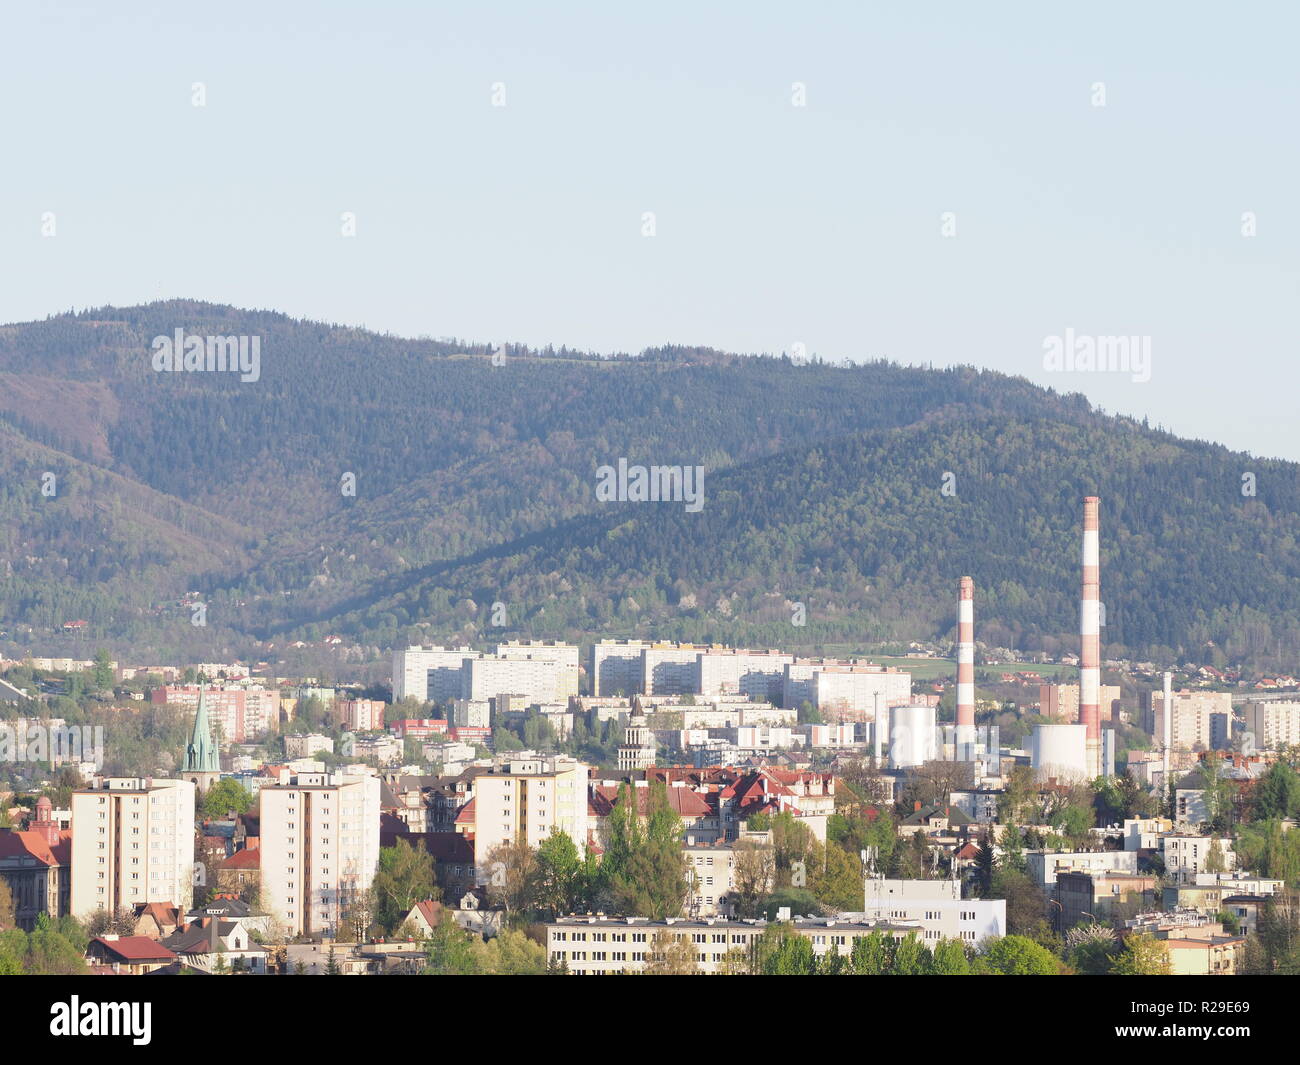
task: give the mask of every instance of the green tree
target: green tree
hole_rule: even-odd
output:
[[[544,975],[547,969],[546,950],[521,930],[506,929],[499,935],[482,943],[473,943],[477,958],[478,971],[485,975]]]
[[[891,969],[895,942],[883,932],[876,930],[866,936],[859,936],[854,940],[851,956],[852,972],[856,975],[887,975]]]
[[[935,945],[930,973],[934,975],[969,975],[971,971],[970,959],[964,946],[960,940],[946,938],[941,940]]]
[[[979,955],[980,971],[994,975],[1057,975],[1060,971],[1060,962],[1048,950],[1032,940],[1018,935],[1008,935],[987,943]]]
[[[555,827],[537,849],[536,868],[532,901],[532,906],[550,916],[574,912],[585,894],[583,879],[583,864],[574,841],[564,832]]]
[[[426,965],[424,975],[479,975],[481,959],[470,934],[459,927],[452,918],[448,916],[436,923],[426,944]]]
[[[436,882],[432,856],[422,848],[413,847],[407,840],[399,838],[394,846],[381,848],[378,867],[371,887],[376,921],[389,935],[401,925],[417,902],[440,898],[440,891]]]
[[[891,969],[891,975],[930,975],[932,960],[931,951],[913,931],[897,943],[893,958]]]
[[[1111,975],[1172,975],[1172,964],[1168,949],[1162,942],[1149,935],[1142,933],[1132,933],[1125,938],[1123,946],[1111,969]]]
[[[91,671],[91,678],[95,689],[102,692],[111,690],[116,679],[110,654],[106,649],[100,649],[95,654]]]
[[[210,819],[225,819],[231,811],[237,814],[245,814],[254,804],[254,797],[240,782],[232,778],[222,778],[213,784],[205,794],[203,801],[203,814]]]

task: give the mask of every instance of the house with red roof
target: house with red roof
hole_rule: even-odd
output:
[[[122,936],[108,934],[92,939],[86,950],[86,961],[100,970],[123,975],[143,975],[177,960],[177,955],[159,942],[144,936]]]
[[[71,831],[60,828],[53,818],[52,805],[48,797],[40,796],[26,831],[11,829],[0,830],[0,877],[7,882],[13,901],[17,926],[26,931],[33,930],[40,913],[46,913],[53,921],[70,913],[71,867]]]

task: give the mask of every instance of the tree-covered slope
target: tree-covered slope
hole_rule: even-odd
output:
[[[366,645],[473,634],[487,627],[491,602],[507,604],[508,632],[573,636],[602,630],[781,644],[923,638],[949,630],[956,576],[976,576],[982,639],[1052,648],[1075,628],[1079,499],[1095,490],[1103,499],[1107,643],[1135,652],[1202,648],[1206,641],[1255,660],[1296,655],[1298,479],[1293,464],[1264,463],[1093,411],[1084,400],[970,368],[936,371],[872,362],[847,368],[668,346],[633,358],[506,346],[495,361],[490,346],[396,337],[203,303],[172,301],[133,308],[105,308],[0,328],[0,519],[0,627],[42,637],[68,612],[92,622],[86,638],[170,646],[178,617],[164,606],[184,589],[198,589],[209,604],[210,638],[226,645],[347,633]],[[679,505],[597,502],[596,469],[617,462],[705,466],[705,509],[693,515]],[[244,384],[234,374],[154,372],[149,343],[182,327],[188,335],[257,335],[261,343],[260,377]],[[76,471],[76,511],[42,507],[34,474],[57,458]],[[1257,495],[1241,495],[1242,473],[1256,474]],[[805,603],[807,625],[790,626],[794,603]]]

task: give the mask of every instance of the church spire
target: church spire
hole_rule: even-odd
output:
[[[219,754],[212,737],[206,706],[206,687],[200,684],[198,705],[192,733],[186,752],[182,774],[199,773],[220,774]]]

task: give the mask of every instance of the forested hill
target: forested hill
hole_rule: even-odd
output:
[[[981,640],[1030,648],[1069,646],[1077,615],[1079,500],[1102,495],[1105,641],[1114,652],[1238,659],[1293,668],[1300,643],[1300,481],[1294,464],[1260,461],[1092,411],[1084,400],[970,368],[934,371],[876,362],[846,368],[677,347],[607,358],[576,352],[413,340],[201,303],[175,301],[125,309],[105,308],[0,329],[0,623],[10,645],[42,644],[69,619],[89,622],[73,643],[251,651],[254,640],[318,640],[335,633],[364,646],[495,636],[663,635],[788,646],[941,637],[951,630],[956,577],[976,578]],[[628,463],[704,466],[704,509],[693,514],[680,503],[598,503],[597,467]],[[260,337],[260,373],[253,383],[230,373],[155,373],[150,360],[153,337],[186,334]],[[207,628],[191,626],[187,590],[207,604]],[[1255,474],[1256,495],[1242,496],[1242,473]],[[41,494],[44,474],[55,473],[56,495]],[[791,625],[801,603],[806,625]]]

